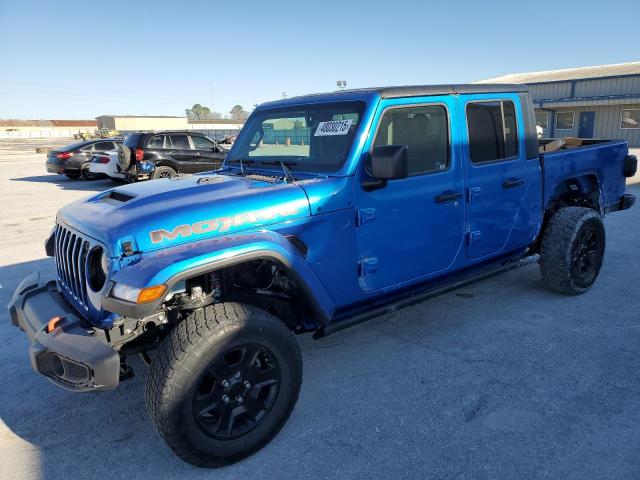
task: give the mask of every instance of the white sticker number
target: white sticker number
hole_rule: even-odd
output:
[[[323,136],[342,135],[346,135],[349,131],[349,129],[353,121],[351,118],[347,120],[335,121],[330,121],[320,122],[315,132],[314,136]]]

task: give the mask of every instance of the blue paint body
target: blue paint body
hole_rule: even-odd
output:
[[[628,149],[624,141],[613,141],[526,159],[525,123],[518,93],[453,95],[401,98],[381,98],[375,89],[282,100],[262,105],[257,110],[302,104],[360,100],[366,104],[352,147],[342,167],[333,173],[296,172],[296,183],[260,181],[241,176],[237,165],[226,164],[217,172],[140,183],[116,188],[136,197],[126,202],[111,202],[108,191],[65,207],[59,213],[57,221],[102,243],[111,254],[110,280],[135,287],[169,284],[180,274],[198,268],[219,265],[257,253],[286,264],[315,300],[324,322],[330,322],[416,285],[434,281],[443,282],[460,271],[495,259],[521,256],[540,234],[545,211],[553,200],[564,193],[564,181],[575,178],[579,188],[589,188],[590,182],[596,182],[601,211],[624,195],[625,183],[621,166]],[[385,188],[367,192],[360,186],[366,176],[364,159],[371,149],[378,123],[384,110],[398,105],[441,104],[448,110],[451,146],[449,168],[444,171],[389,181]],[[516,107],[519,140],[518,156],[510,160],[474,165],[470,162],[465,112],[467,101],[509,99]],[[93,298],[89,320],[108,327],[114,315],[101,309],[99,298]],[[200,231],[154,241],[150,232],[161,230],[171,233],[200,222]],[[438,205],[433,198],[444,191],[463,192],[462,200]],[[308,248],[306,259],[286,237],[295,234]],[[505,190],[501,184],[514,177],[523,180],[522,187]],[[134,256],[122,256],[124,242],[133,242]],[[262,172],[281,174],[279,165]]]

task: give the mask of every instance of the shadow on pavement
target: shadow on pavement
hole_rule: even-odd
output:
[[[57,185],[59,188],[67,190],[86,191],[100,191],[115,187],[120,184],[106,178],[102,178],[94,180],[74,179],[70,179],[63,175],[49,174],[51,175],[41,175],[16,178],[11,178],[10,181],[21,182],[44,183],[49,183]]]

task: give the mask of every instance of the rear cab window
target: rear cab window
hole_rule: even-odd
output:
[[[518,156],[518,137],[516,113],[514,103],[509,100],[492,100],[488,101],[473,101],[466,104],[466,111],[470,156],[472,164],[479,164],[501,160],[512,159]]]

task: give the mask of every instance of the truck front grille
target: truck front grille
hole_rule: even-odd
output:
[[[81,307],[85,310],[88,310],[88,300],[86,282],[86,264],[90,243],[88,239],[58,224],[55,230],[55,259],[59,284],[63,290],[64,294],[73,299]]]

